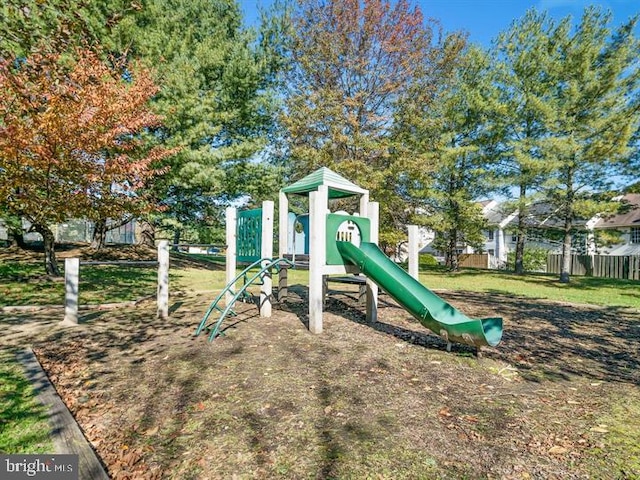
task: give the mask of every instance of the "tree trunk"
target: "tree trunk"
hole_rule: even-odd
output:
[[[524,252],[526,237],[526,229],[525,216],[524,216],[526,208],[526,186],[521,185],[520,189],[518,214],[517,237],[515,255],[515,263],[514,270],[517,275],[522,275],[525,273],[524,262]]]
[[[26,249],[27,245],[24,239],[24,232],[21,217],[13,215],[7,215],[4,219],[5,224],[6,224],[9,246],[16,246],[22,249]]]
[[[564,204],[562,208],[564,219],[564,234],[562,252],[562,263],[559,281],[562,283],[570,283],[571,259],[571,250],[572,236],[571,232],[573,225],[572,225],[574,217],[574,205],[575,193],[573,189],[573,169],[570,165],[566,172],[565,184],[567,187],[566,197],[564,199]]]
[[[142,220],[139,222],[141,229],[141,236],[138,240],[138,244],[141,245],[153,247],[155,248],[155,226],[147,220]]]
[[[172,250],[177,251],[179,250],[179,245],[181,238],[181,234],[182,230],[180,228],[176,228],[174,231],[174,235],[173,242]]]
[[[37,225],[33,225],[34,230],[40,234],[43,238],[44,246],[44,262],[45,270],[48,275],[56,276],[57,277],[62,275],[59,269],[55,253],[55,238],[52,230],[47,225]]]
[[[571,250],[572,236],[570,230],[565,227],[565,231],[562,250],[562,263],[560,277],[559,279],[561,283],[570,283],[571,259]]]
[[[459,262],[457,250],[457,230],[454,229],[449,232],[449,236],[446,255],[447,255],[446,263],[450,271],[455,272],[459,271]]]
[[[524,228],[518,226],[516,246],[515,255],[515,274],[520,275],[524,275],[526,272],[524,266],[524,252],[526,237],[525,238]]]
[[[9,227],[7,230],[9,246],[16,246],[21,249],[26,249],[27,245],[24,239],[24,234],[22,229],[16,229]]]
[[[107,226],[106,219],[101,218],[95,221],[94,226],[92,237],[91,245],[90,246],[92,249],[99,250],[105,246],[106,242]]]
[[[573,218],[571,206],[566,208],[564,223],[564,234],[562,250],[562,263],[560,277],[559,279],[561,283],[570,283],[571,261],[571,254],[572,234],[571,234]]]

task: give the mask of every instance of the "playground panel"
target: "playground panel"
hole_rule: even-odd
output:
[[[261,258],[262,240],[261,232],[262,230],[262,209],[255,209],[253,210],[247,210],[238,212],[237,221],[236,234],[237,262],[251,263]]]
[[[371,223],[368,218],[350,215],[338,214],[328,214],[326,224],[326,265],[345,265],[345,259],[337,249],[337,240],[353,242],[355,236],[359,236],[360,242],[370,242],[370,227]],[[347,221],[348,225],[344,225]],[[355,233],[356,229],[358,233]]]

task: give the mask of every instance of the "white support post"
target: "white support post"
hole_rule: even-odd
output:
[[[279,257],[284,258],[288,250],[288,199],[286,193],[279,191],[279,198]],[[288,268],[281,268],[278,277],[278,301],[285,301],[288,293]]]
[[[366,319],[368,323],[373,323],[377,322],[378,313],[377,309],[378,299],[378,287],[374,282],[367,278],[366,284],[367,288],[366,303]],[[369,202],[367,209],[367,216],[370,220],[370,241],[377,245],[379,240],[379,204],[376,202]]]
[[[359,211],[359,216],[362,217],[368,218],[369,195],[368,193],[367,193],[363,194],[360,198]]]
[[[417,225],[408,225],[408,272],[411,276],[417,280],[419,280],[419,247],[418,243],[419,239],[419,233]]]
[[[263,261],[262,267],[264,268],[273,258],[273,236],[274,214],[274,205],[273,201],[264,201],[262,205],[261,257],[268,259]],[[271,317],[272,311],[272,280],[271,271],[267,271],[262,274],[262,284],[260,294],[260,317]]]
[[[313,333],[317,334],[322,333],[323,325],[323,282],[324,268],[326,261],[326,214],[328,206],[328,190],[325,185],[321,185],[316,192],[310,192],[309,199],[310,244],[309,259],[309,330]]]
[[[157,298],[157,317],[161,319],[167,319],[169,316],[169,250],[168,241],[164,240],[159,242],[157,249],[158,249],[158,275]]]
[[[236,236],[237,214],[236,208],[232,207],[227,207],[225,212],[226,222],[226,285],[232,282],[236,275],[237,254],[236,247]],[[232,300],[233,295],[230,291],[227,291],[225,295],[225,301],[228,306]]]
[[[67,258],[65,261],[65,315],[61,324],[69,326],[74,326],[78,325],[78,309],[79,287],[79,258]]]
[[[499,227],[496,233],[495,238],[495,256],[497,260],[497,265],[502,266],[506,261],[506,257],[504,243],[504,233],[503,228]]]

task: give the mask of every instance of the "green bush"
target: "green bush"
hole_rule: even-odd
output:
[[[523,261],[524,270],[530,272],[542,272],[546,271],[546,262],[549,251],[543,248],[535,247],[525,247]],[[515,270],[515,251],[509,251],[507,257],[508,270]]]
[[[420,254],[419,257],[419,268],[420,270],[438,265],[438,261],[435,258],[435,257],[430,254]]]
[[[438,261],[430,254],[419,254],[418,262],[419,264],[419,271],[430,269],[439,266]],[[400,262],[397,264],[403,268],[403,269],[408,270],[408,258],[404,262]]]

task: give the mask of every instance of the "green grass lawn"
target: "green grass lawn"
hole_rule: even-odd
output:
[[[520,276],[508,272],[466,269],[456,273],[450,273],[437,267],[421,270],[420,281],[429,288],[436,290],[469,291],[522,296],[559,301],[607,306],[640,308],[640,282],[636,281],[574,276],[569,284],[561,284],[555,275],[531,274]],[[98,266],[81,266],[80,293],[80,304],[121,302],[155,294],[157,273],[154,267]],[[64,301],[64,284],[62,279],[53,280],[43,274],[41,263],[33,262],[6,262],[0,265],[0,306],[13,305],[62,305]],[[202,255],[189,255],[189,257],[215,264],[218,269],[214,270],[192,266],[185,268],[171,268],[170,275],[171,288],[182,289],[198,293],[218,292],[226,285],[222,258],[218,256]],[[308,271],[289,270],[289,284],[308,284]],[[274,285],[278,284],[274,272]]]
[[[33,389],[25,377],[20,366],[12,354],[0,351],[0,413],[0,453],[53,453],[53,445],[49,437],[50,431],[45,409],[34,396]]]
[[[518,295],[534,298],[565,302],[606,306],[640,308],[640,282],[636,281],[602,278],[573,276],[569,284],[559,283],[557,275],[533,273],[522,276],[508,272],[495,270],[465,269],[456,273],[451,273],[439,267],[431,267],[420,271],[420,282],[432,290],[440,289],[458,291],[485,292],[489,294]],[[182,287],[199,293],[220,291],[225,286],[224,271],[213,271],[194,268],[182,270],[174,270],[171,277]],[[289,273],[289,284],[308,285],[308,271],[292,269]],[[221,258],[213,259],[203,255],[203,259],[220,264]],[[274,272],[274,285],[277,285],[277,278]]]
[[[104,265],[96,266],[89,265],[80,267],[79,301],[83,304],[110,303],[134,300],[147,295],[156,294],[157,270],[153,267],[147,268],[123,266]],[[64,283],[63,278],[53,279],[43,274],[43,265],[39,262],[5,262],[0,267],[0,306],[49,305],[64,305]]]
[[[511,295],[519,295],[528,297],[575,303],[622,307],[640,308],[640,282],[636,281],[602,278],[573,276],[569,284],[559,283],[557,275],[538,274],[516,275],[508,272],[467,269],[457,273],[451,273],[436,268],[421,271],[420,276],[421,283],[432,289],[443,289],[457,291],[466,291],[481,292]]]
[[[198,268],[186,268],[184,269],[176,269],[170,270],[170,280],[176,288],[184,289],[196,293],[215,293],[221,291],[226,285],[224,270],[210,270]],[[288,280],[290,285],[300,284],[303,285],[308,285],[308,271],[301,270],[289,269]],[[278,274],[275,270],[272,275],[274,287],[278,285]],[[258,270],[253,270],[248,273],[249,277],[253,276]],[[244,270],[238,267],[235,274],[239,274]],[[241,281],[239,281],[237,286],[241,286]]]

